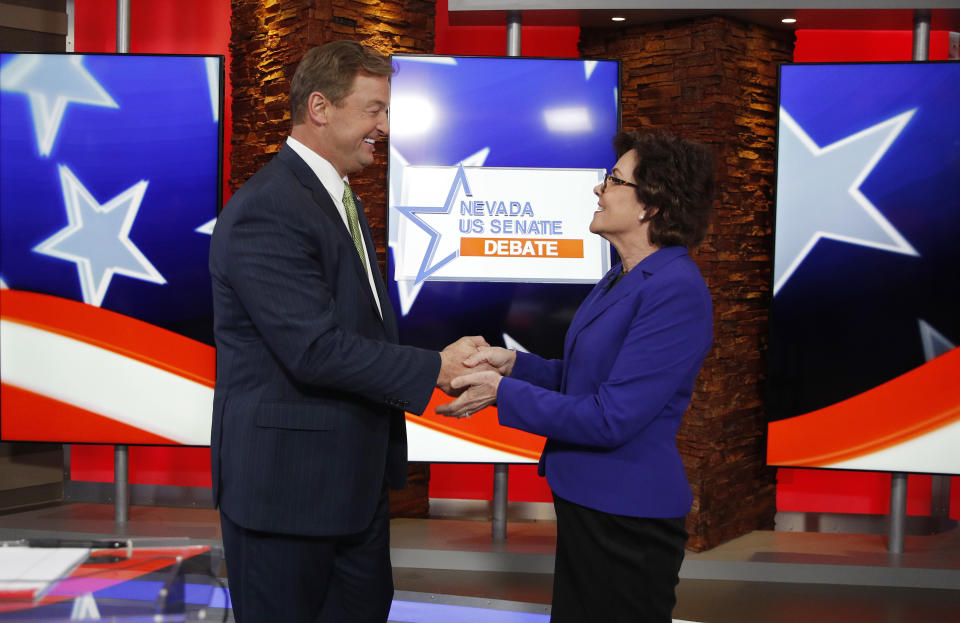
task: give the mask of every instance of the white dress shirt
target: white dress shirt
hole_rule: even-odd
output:
[[[341,178],[331,163],[302,143],[292,137],[288,136],[287,143],[305,162],[316,175],[331,197],[349,234],[349,225],[342,199],[344,193],[346,178]],[[382,319],[382,309],[377,292],[371,268],[369,253],[364,252],[365,267],[371,291]]]

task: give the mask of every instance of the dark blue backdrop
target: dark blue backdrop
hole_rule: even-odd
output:
[[[846,65],[784,65],[780,77],[780,104],[820,149],[909,111],[914,113],[860,185],[862,194],[917,252],[916,256],[821,238],[773,298],[771,318],[769,416],[775,420],[806,413],[864,392],[926,362],[919,324],[922,319],[942,337],[941,343],[960,344],[960,154],[960,63],[894,63]],[[778,197],[795,209],[814,209],[790,197]],[[777,179],[803,172],[785,170],[781,154]],[[788,129],[781,123],[778,130],[781,149]],[[778,205],[778,228],[785,219],[782,205]]]
[[[9,287],[83,301],[76,262],[39,253],[33,249],[68,226],[68,213],[58,168],[65,165],[99,205],[103,205],[144,179],[149,183],[129,233],[130,241],[167,281],[165,285],[117,274],[111,278],[101,306],[212,344],[212,305],[207,260],[210,235],[194,231],[216,216],[220,193],[222,94],[222,57],[216,57],[212,97],[205,57],[121,55],[85,55],[79,66],[71,63],[72,55],[36,55],[37,64],[24,75],[23,55],[1,54],[0,59],[0,220],[0,275]],[[44,155],[35,125],[46,126],[30,103],[43,102],[50,111],[58,98],[66,103],[50,152]],[[89,104],[77,99],[90,98],[98,84],[117,106]]]

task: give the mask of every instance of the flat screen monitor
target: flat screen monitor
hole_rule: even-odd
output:
[[[390,107],[387,287],[397,313],[402,343],[439,349],[463,335],[482,335],[490,344],[527,350],[548,357],[561,357],[564,334],[580,302],[611,266],[611,249],[605,240],[587,230],[597,203],[593,190],[616,159],[611,141],[619,128],[619,62],[602,60],[395,55]],[[496,408],[488,408],[464,420],[449,420],[435,414],[434,406],[450,400],[438,391],[423,417],[407,417],[411,460],[470,462],[536,462],[544,439],[497,425]]]
[[[223,84],[223,56],[76,54],[4,54],[0,54],[0,361],[2,413],[0,436],[4,440],[142,444],[208,445],[214,366],[211,293],[207,262],[210,235],[221,199]]]
[[[768,462],[773,465],[881,471],[960,474],[960,287],[960,62],[904,62],[865,64],[793,64],[780,67],[775,235],[769,359],[769,412]]]

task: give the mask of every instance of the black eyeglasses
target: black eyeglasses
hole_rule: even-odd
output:
[[[606,174],[603,181],[601,185],[601,193],[605,192],[608,182],[618,185],[629,186],[636,188],[640,188],[637,184],[629,182],[625,180],[621,179],[609,174]]]

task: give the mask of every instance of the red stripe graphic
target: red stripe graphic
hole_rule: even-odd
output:
[[[4,415],[0,420],[0,438],[11,441],[44,441],[86,443],[164,445],[182,445],[177,442],[61,401],[4,383],[0,392],[0,411]]]
[[[864,456],[892,447],[960,421],[960,348],[956,348],[917,368],[868,391],[822,409],[769,424],[768,463],[773,465],[819,467]]]
[[[0,307],[2,318],[88,343],[159,368],[210,387],[214,387],[215,371],[215,348],[140,320],[111,311],[79,302],[43,294],[12,290],[0,290]]]

